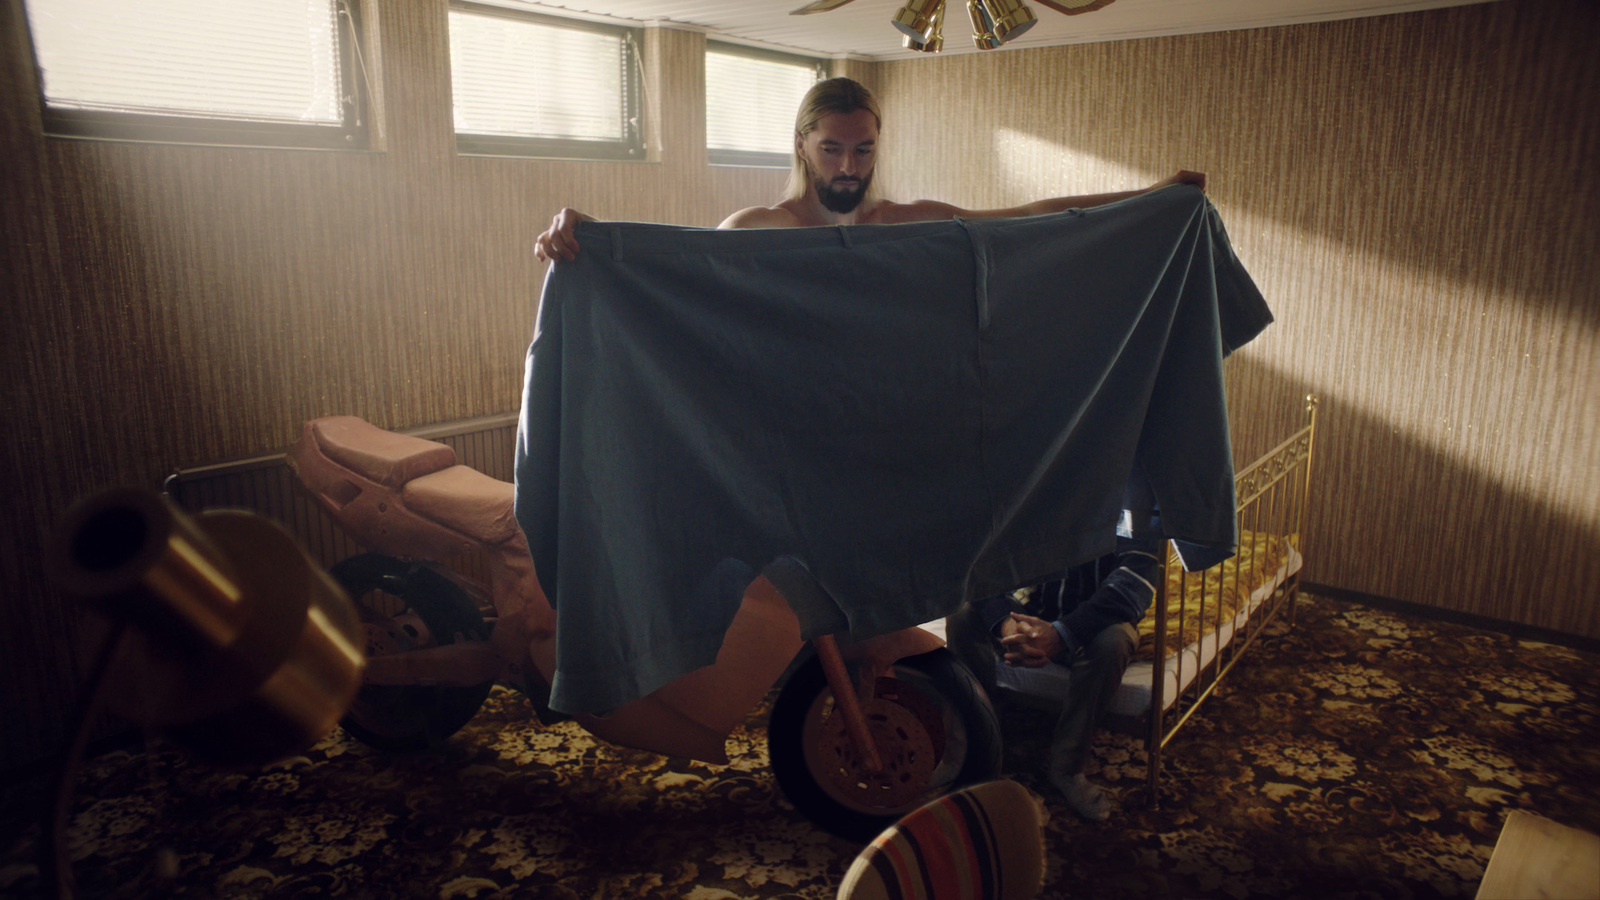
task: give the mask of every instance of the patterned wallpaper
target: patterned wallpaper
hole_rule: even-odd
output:
[[[1038,197],[1141,187],[1181,167],[1204,171],[1239,254],[1274,306],[1279,322],[1228,364],[1236,447],[1241,462],[1270,447],[1299,418],[1299,398],[1312,391],[1322,399],[1313,522],[1308,533],[1308,579],[1341,588],[1600,637],[1600,201],[1595,149],[1600,143],[1600,10],[1590,0],[1515,0],[1452,9],[1300,26],[885,63],[876,75],[886,114],[884,185],[890,198],[934,197],[972,208],[1003,207]]]

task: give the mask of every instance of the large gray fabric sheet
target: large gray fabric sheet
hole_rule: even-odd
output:
[[[859,639],[942,617],[963,602],[1034,582],[1111,550],[1128,475],[1136,460],[1148,476],[1168,536],[1228,549],[1237,537],[1221,358],[1272,321],[1265,302],[1231,250],[1217,212],[1200,191],[1181,185],[1099,208],[1021,219],[723,232],[641,224],[584,223],[578,259],[550,267],[528,365],[516,464],[517,515],[558,618],[558,665],[550,705],[571,713],[614,708],[713,660],[746,584],[765,566],[795,606],[805,635],[842,632]]]

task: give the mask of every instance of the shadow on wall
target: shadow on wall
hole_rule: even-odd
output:
[[[1600,272],[1592,261],[1594,224],[1600,220],[1600,177],[1590,159],[1600,139],[1600,55],[1600,20],[1590,0],[1489,4],[1319,24],[1072,47],[984,57],[984,70],[967,72],[975,83],[993,85],[1038,83],[1041,72],[1071,72],[1068,82],[1049,81],[993,115],[1009,129],[1161,177],[1177,163],[1210,169],[1218,203],[1410,268],[1558,311],[1578,322],[1600,325]]]
[[[1254,459],[1299,425],[1304,396],[1315,393],[1320,398],[1307,543],[1307,579],[1370,594],[1422,603],[1600,638],[1600,610],[1592,601],[1595,584],[1600,583],[1600,527],[1517,489],[1505,477],[1471,468],[1323,388],[1287,374],[1244,349],[1229,360],[1226,371],[1236,462]]]

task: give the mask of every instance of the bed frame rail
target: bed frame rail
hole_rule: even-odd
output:
[[[1148,804],[1159,808],[1159,788],[1163,749],[1208,698],[1218,691],[1220,682],[1280,612],[1292,627],[1300,572],[1293,572],[1251,612],[1231,640],[1218,648],[1223,628],[1233,628],[1233,614],[1225,612],[1219,598],[1221,578],[1206,579],[1201,572],[1185,573],[1171,548],[1152,606],[1155,631],[1155,653],[1145,739],[1148,762]],[[1285,536],[1297,552],[1301,547],[1306,511],[1310,501],[1310,479],[1315,437],[1317,397],[1307,395],[1304,427],[1235,475],[1237,516],[1240,532]],[[1181,600],[1197,582],[1200,601],[1194,616],[1212,632],[1201,639],[1192,661],[1182,652],[1181,637],[1188,614]],[[1246,563],[1243,553],[1221,564],[1221,574],[1234,576],[1235,583],[1253,583],[1262,558],[1252,553]],[[1178,646],[1176,680],[1179,695],[1170,702],[1166,696],[1165,660],[1169,653],[1169,639]],[[1169,582],[1174,579],[1179,587],[1178,634],[1168,634]],[[1209,661],[1204,650],[1209,640],[1215,649]],[[1188,685],[1183,684],[1189,673],[1195,675]]]

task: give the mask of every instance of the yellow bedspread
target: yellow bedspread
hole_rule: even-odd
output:
[[[1165,656],[1170,656],[1216,630],[1219,623],[1231,622],[1255,590],[1273,579],[1288,560],[1288,549],[1295,537],[1243,530],[1240,535],[1240,547],[1235,557],[1202,572],[1184,573],[1174,556],[1167,566],[1168,582],[1167,648]],[[1138,625],[1139,643],[1135,659],[1153,659],[1157,617],[1153,609]]]

